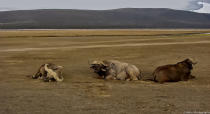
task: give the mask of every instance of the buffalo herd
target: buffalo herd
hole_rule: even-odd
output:
[[[107,80],[123,80],[130,81],[134,80],[134,81],[138,80],[142,80],[143,76],[142,77],[142,72],[134,65],[128,63],[122,62],[115,60],[104,60],[102,61],[95,61],[91,62],[90,67],[100,78]],[[179,62],[175,64],[171,64],[157,67],[152,74],[152,78],[151,80],[159,83],[170,82],[187,81],[187,80],[195,78],[195,76],[192,76],[191,73],[193,66],[197,63],[192,59],[186,59],[183,61]],[[46,64],[41,65],[36,74],[31,77],[34,79],[42,79],[47,82],[51,81],[55,81],[62,82],[64,79],[62,75],[63,67],[64,66],[60,66],[50,63]]]

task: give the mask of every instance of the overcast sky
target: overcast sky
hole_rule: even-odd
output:
[[[188,6],[188,9],[191,5],[192,3],[193,7],[197,5],[196,1],[200,1],[198,0],[0,0],[0,10],[8,10],[27,9],[100,9],[98,10],[107,9],[126,8],[163,8],[182,9],[186,9]],[[210,1],[210,0],[206,0],[209,1]]]

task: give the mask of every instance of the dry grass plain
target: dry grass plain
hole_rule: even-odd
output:
[[[62,114],[66,113],[75,114],[140,114],[181,114],[188,111],[195,112],[210,112],[210,34],[210,30],[135,30],[0,30],[0,114]],[[185,82],[159,84],[149,81],[133,81],[129,82],[119,81],[106,81],[96,78],[96,75],[89,69],[88,60],[116,59],[134,64],[141,69],[145,78],[150,76],[153,71],[157,66],[175,63],[189,57],[195,58],[198,62],[192,73],[198,78]],[[29,75],[33,75],[41,64],[51,62],[65,66],[64,75],[65,81],[61,83],[52,82],[46,83],[40,80],[34,80],[25,76]]]

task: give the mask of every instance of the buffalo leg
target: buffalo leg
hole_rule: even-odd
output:
[[[130,77],[128,77],[126,72],[123,71],[121,72],[117,75],[117,79],[119,80],[123,80],[130,79]]]
[[[189,77],[188,75],[183,75],[185,76],[181,76],[181,81],[187,81]]]

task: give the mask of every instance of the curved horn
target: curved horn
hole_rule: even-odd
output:
[[[58,66],[59,69],[63,69],[65,67],[61,66]]]
[[[193,65],[197,64],[197,61],[195,59],[191,58],[188,59],[192,62]]]
[[[198,63],[199,62],[193,62],[192,64],[194,65]]]
[[[107,64],[102,61],[101,64],[105,66],[109,66]]]

